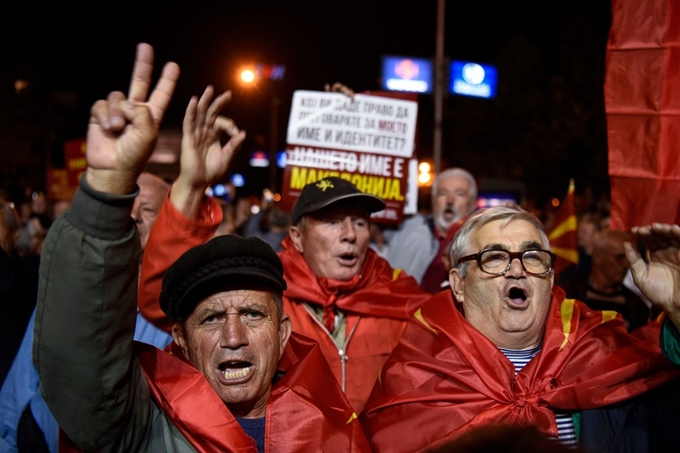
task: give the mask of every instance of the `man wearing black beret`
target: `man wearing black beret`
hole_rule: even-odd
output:
[[[286,287],[281,261],[271,247],[259,240],[225,235],[184,253],[169,269],[162,285],[161,306],[173,323],[173,341],[165,351],[133,341],[140,242],[137,229],[130,217],[138,176],[145,166],[158,135],[158,127],[172,95],[179,72],[177,65],[169,62],[147,102],[154,49],[140,43],[128,98],[118,91],[93,105],[88,132],[86,156],[88,167],[69,211],[55,222],[47,237],[42,259],[34,344],[34,362],[39,372],[43,396],[61,429],[60,451],[286,452],[295,451],[370,451],[354,411],[336,383],[315,341],[291,333],[291,319],[283,313],[282,294]],[[210,86],[199,102],[193,97],[188,106],[184,125],[213,139],[221,133],[217,114],[229,97],[228,93],[218,97],[207,116],[204,108],[213,96]],[[231,150],[238,148],[245,136],[238,132],[224,147]]]

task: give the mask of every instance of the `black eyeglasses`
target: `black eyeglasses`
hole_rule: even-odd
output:
[[[458,260],[457,265],[463,262],[474,260],[478,263],[481,270],[486,273],[493,275],[504,275],[511,267],[512,260],[519,259],[523,269],[529,274],[539,276],[549,274],[552,270],[556,255],[549,251],[541,249],[532,249],[519,252],[511,252],[500,249],[483,250],[476,254],[464,256]]]

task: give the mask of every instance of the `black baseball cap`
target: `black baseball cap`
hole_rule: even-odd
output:
[[[291,218],[291,224],[294,225],[299,221],[302,216],[318,210],[338,201],[349,199],[355,199],[361,206],[366,208],[371,213],[380,211],[385,209],[385,203],[381,198],[361,191],[354,184],[347,180],[337,177],[327,177],[316,182],[305,185],[302,190],[292,209]]]

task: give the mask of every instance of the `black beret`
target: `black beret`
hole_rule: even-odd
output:
[[[352,198],[361,206],[366,208],[368,212],[372,213],[385,209],[385,203],[381,198],[361,191],[350,181],[337,177],[328,177],[313,183],[310,183],[304,186],[292,209],[291,218],[291,224],[295,225],[299,221],[302,216],[318,210],[338,201]]]
[[[208,297],[219,292],[242,289],[260,290],[282,295],[287,286],[283,278],[283,266],[277,253],[265,242],[255,237],[245,238],[231,234],[216,237],[205,243],[187,251],[170,266],[163,279],[160,297],[160,307],[167,316],[174,320],[188,316],[192,312],[196,305]]]

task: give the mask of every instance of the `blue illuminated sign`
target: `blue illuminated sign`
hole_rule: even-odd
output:
[[[433,85],[433,65],[431,60],[418,58],[395,56],[384,56],[382,59],[382,88],[391,91],[398,91],[422,93],[431,93]]]
[[[496,94],[497,76],[497,71],[495,67],[472,62],[454,61],[451,64],[450,77],[450,93],[474,97],[491,98],[495,98]]]
[[[277,166],[280,168],[285,168],[286,164],[286,152],[284,151],[279,151],[277,154]]]

